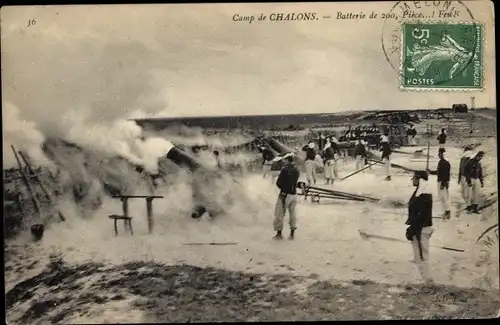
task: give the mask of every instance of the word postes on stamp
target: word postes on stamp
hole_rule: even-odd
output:
[[[481,90],[484,86],[483,55],[484,25],[475,23],[404,23],[402,29],[401,88],[412,90],[426,89],[435,90]]]

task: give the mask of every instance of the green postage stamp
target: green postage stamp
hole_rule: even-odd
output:
[[[401,88],[409,90],[482,90],[484,86],[483,56],[484,42],[484,25],[475,23],[403,23],[401,70]]]

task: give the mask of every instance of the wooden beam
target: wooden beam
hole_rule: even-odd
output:
[[[429,166],[430,152],[430,142],[428,142],[427,151],[426,167],[426,170],[429,170]]]
[[[43,184],[39,178],[38,175],[33,169],[26,154],[21,151],[18,151],[19,154],[30,172],[30,178],[33,178],[38,184],[46,196],[49,201],[51,202],[52,200],[51,196],[47,190],[43,185]]]
[[[231,242],[226,243],[218,242],[212,242],[210,243],[186,243],[183,245],[217,245],[221,246],[226,245],[236,245],[239,243]]]
[[[358,230],[358,231],[363,239],[367,239],[372,238],[385,240],[392,241],[407,243],[410,243],[410,241],[406,240],[378,235],[374,234],[370,234],[360,230]],[[441,249],[459,252],[465,252],[465,250],[442,246],[430,246],[433,247],[439,248]]]
[[[370,167],[376,164],[376,162],[372,162],[372,163],[365,166],[361,169],[354,172],[340,179],[342,181],[350,177],[355,175],[360,172],[365,170]]]
[[[37,213],[39,218],[41,218],[41,212],[40,205],[37,199],[28,177],[23,170],[23,167],[16,151],[13,145],[11,145],[11,147],[19,167],[19,171],[24,182],[30,195],[32,201],[34,205],[36,212]]]

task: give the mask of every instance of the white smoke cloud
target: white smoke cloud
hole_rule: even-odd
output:
[[[136,140],[140,138],[142,134],[142,129],[132,121],[119,120],[108,122],[93,121],[82,115],[78,116],[67,113],[65,120],[70,122],[71,128],[65,137],[69,141],[85,147],[103,152],[113,156],[119,155],[129,160],[134,163],[139,164],[141,160],[140,154],[134,146]]]
[[[145,131],[144,134],[158,136],[168,139],[175,144],[181,146],[193,146],[198,145],[202,146],[206,145],[213,149],[221,149],[227,147],[237,146],[251,141],[255,138],[247,134],[233,130],[227,133],[219,132],[213,134],[209,134],[201,128],[199,127],[174,126],[162,131],[158,132]]]
[[[167,154],[174,146],[171,142],[159,137],[149,138],[144,141],[139,141],[138,146],[140,147],[142,160],[142,164],[149,172],[154,173],[158,173],[158,167],[159,159],[167,155]]]
[[[49,165],[50,161],[44,156],[41,146],[45,139],[43,134],[38,129],[36,123],[21,118],[19,108],[15,105],[9,102],[2,102],[3,135],[3,157],[4,169],[15,167],[17,167],[17,163],[14,155],[12,151],[11,144],[18,151],[22,151],[26,153],[33,162],[39,165]]]

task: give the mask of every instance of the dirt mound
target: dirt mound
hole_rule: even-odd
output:
[[[450,286],[393,286],[364,281],[347,284],[339,284],[302,277],[283,275],[270,275],[234,272],[213,268],[203,268],[186,265],[169,266],[151,262],[138,262],[109,267],[99,264],[91,263],[70,267],[60,260],[55,259],[47,269],[37,275],[18,284],[6,293],[7,318],[10,323],[31,323],[35,324],[69,322],[76,318],[96,322],[98,318],[105,322],[96,310],[100,307],[108,308],[116,301],[131,301],[127,310],[138,309],[142,312],[142,322],[166,322],[275,321],[286,319],[291,321],[310,320],[346,320],[431,318],[435,319],[492,317],[497,313],[500,300],[498,291],[490,292],[478,289],[466,290]]]

